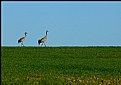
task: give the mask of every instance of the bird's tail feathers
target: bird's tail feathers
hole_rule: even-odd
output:
[[[18,44],[19,43],[22,41],[18,40]]]
[[[40,40],[38,40],[38,45],[40,45]]]

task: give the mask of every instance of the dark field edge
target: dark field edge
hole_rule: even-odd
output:
[[[109,47],[114,48],[121,48],[121,46],[49,46],[45,47],[37,46],[0,46],[3,47],[27,47],[28,49],[28,47],[41,48],[111,48]]]

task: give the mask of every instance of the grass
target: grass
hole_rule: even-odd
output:
[[[76,85],[121,85],[121,47],[1,47],[1,61],[2,71],[1,78],[2,76],[1,83],[3,85],[11,85],[9,84],[16,85]]]

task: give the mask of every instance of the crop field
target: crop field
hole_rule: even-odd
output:
[[[1,84],[4,85],[121,85],[121,47],[1,47]]]

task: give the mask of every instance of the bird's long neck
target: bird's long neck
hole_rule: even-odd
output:
[[[25,38],[27,36],[25,33]]]
[[[46,37],[47,35],[47,30],[46,32]]]
[[[47,30],[46,32],[46,36],[44,37],[46,40],[47,36]]]

